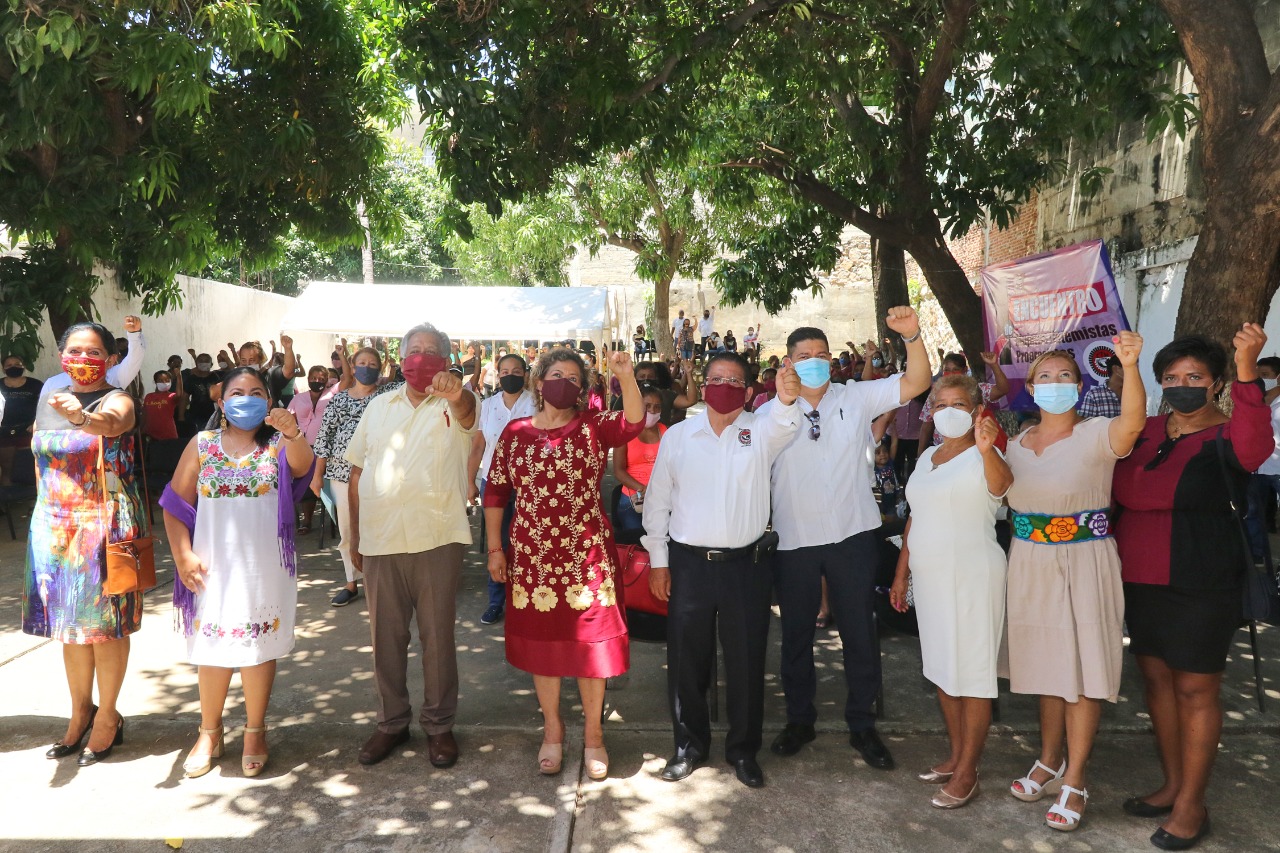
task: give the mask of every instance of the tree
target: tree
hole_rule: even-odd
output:
[[[974,360],[981,345],[981,303],[946,245],[947,234],[959,234],[984,217],[1003,227],[1034,188],[1062,167],[1055,157],[1068,137],[1087,137],[1117,119],[1183,107],[1150,81],[1176,54],[1167,23],[1150,5],[1119,0],[943,0],[939,2],[778,0],[636,3],[623,0],[552,4],[528,1],[486,5],[483,15],[460,15],[457,3],[437,3],[422,11],[406,29],[406,44],[418,59],[419,96],[431,114],[430,139],[456,194],[490,206],[545,188],[557,167],[586,161],[597,151],[644,139],[673,156],[700,154],[706,164],[751,171],[783,186],[793,197],[751,250],[737,246],[751,271],[779,270],[794,284],[836,245],[839,221],[862,229],[886,252],[907,251],[916,259],[964,346]],[[719,280],[744,281],[730,264]]]
[[[33,248],[26,264],[6,268],[5,295],[23,302],[4,314],[12,334],[30,333],[31,305],[47,306],[55,334],[76,318],[92,315],[93,263],[98,260],[118,269],[124,290],[144,298],[145,311],[159,314],[179,300],[174,272],[199,269],[220,251],[256,258],[271,252],[279,236],[294,228],[303,236],[336,239],[359,234],[355,202],[366,197],[377,222],[384,220],[380,195],[382,142],[376,121],[395,117],[405,99],[393,76],[395,17],[376,0],[339,5],[322,0],[97,3],[80,0],[52,3],[2,0],[0,27],[0,219]]]
[[[1243,322],[1263,322],[1280,282],[1280,135],[1280,68],[1270,69],[1255,14],[1255,4],[1244,0],[1159,0],[1176,31],[1199,94],[1200,114],[1198,124],[1200,163],[1205,192],[1204,213],[1198,240],[1188,266],[1176,326],[1178,335],[1201,334],[1227,342]]]

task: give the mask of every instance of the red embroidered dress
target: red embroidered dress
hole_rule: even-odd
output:
[[[509,582],[505,626],[507,659],[515,667],[536,675],[605,678],[623,673],[629,668],[629,645],[615,575],[613,532],[604,514],[600,488],[609,449],[622,445],[640,433],[644,423],[628,424],[622,412],[581,414],[564,427],[548,431],[534,427],[530,419],[515,420],[507,426],[497,443],[484,496],[486,508],[502,508],[514,491],[515,510],[508,561]]]

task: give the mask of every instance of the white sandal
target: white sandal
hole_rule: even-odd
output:
[[[1073,831],[1079,827],[1082,816],[1081,812],[1066,808],[1065,804],[1071,793],[1077,793],[1086,804],[1089,796],[1087,790],[1079,789],[1063,784],[1058,801],[1047,810],[1046,817],[1046,824],[1051,828],[1059,831],[1068,832]],[[1063,818],[1065,822],[1061,823],[1048,820],[1048,815],[1057,815]]]
[[[1062,785],[1062,780],[1067,768],[1067,760],[1063,760],[1062,765],[1056,772],[1051,768],[1045,765],[1037,759],[1029,773],[1011,784],[1010,793],[1016,798],[1024,802],[1037,802],[1045,796],[1057,794]],[[1052,775],[1050,779],[1043,783],[1036,782],[1031,777],[1037,768],[1042,769]],[[1014,785],[1022,785],[1022,791],[1018,790]]]

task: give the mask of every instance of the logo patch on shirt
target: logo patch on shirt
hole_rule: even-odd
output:
[[[740,429],[738,433],[738,439],[741,445],[750,447],[752,442],[750,429]]]

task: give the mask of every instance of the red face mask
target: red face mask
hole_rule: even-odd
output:
[[[63,356],[61,360],[63,371],[67,373],[75,383],[82,385],[91,385],[97,383],[106,373],[106,360],[84,355],[78,356]]]
[[[703,394],[708,406],[715,411],[721,414],[728,414],[745,407],[744,392],[742,388],[726,384],[710,384],[705,387]]]
[[[768,380],[763,383],[764,390],[768,393],[772,393],[771,394],[776,392],[776,380]]]
[[[425,392],[437,374],[445,371],[448,367],[448,361],[443,357],[435,354],[421,353],[414,353],[405,357],[401,365],[401,370],[409,386],[420,393]]]
[[[549,405],[557,409],[573,409],[580,398],[580,387],[566,378],[556,378],[543,381],[540,393],[544,401]]]

